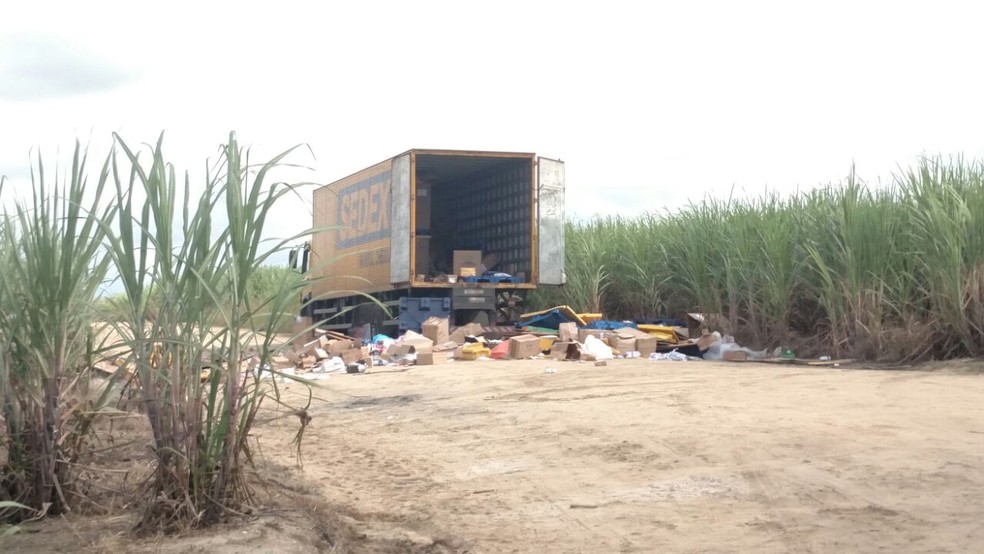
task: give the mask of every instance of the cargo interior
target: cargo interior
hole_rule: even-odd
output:
[[[453,274],[453,254],[455,250],[480,250],[483,264],[477,271],[480,276],[483,270],[505,273],[521,278],[521,282],[528,283],[532,276],[532,210],[531,183],[532,162],[530,157],[492,157],[426,154],[418,153],[416,157],[416,236],[415,281],[433,281],[442,275]]]

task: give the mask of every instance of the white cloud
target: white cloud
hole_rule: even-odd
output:
[[[34,2],[7,8],[0,32],[47,33],[139,76],[116,88],[25,103],[0,102],[0,167],[26,166],[28,149],[65,150],[77,136],[105,149],[114,130],[132,142],[151,141],[164,129],[170,154],[180,165],[197,172],[232,128],[263,157],[298,143],[308,143],[317,155],[310,178],[325,183],[411,147],[533,151],[567,161],[569,213],[629,213],[675,208],[708,195],[761,194],[767,188],[789,192],[840,179],[855,161],[861,175],[873,181],[926,151],[984,156],[979,134],[984,118],[977,56],[984,46],[975,26],[983,10],[974,2],[828,2],[808,5],[786,2],[593,3],[528,2],[326,3],[173,2],[159,5],[99,1],[85,4]],[[286,205],[280,216],[283,233],[303,228],[303,202]]]

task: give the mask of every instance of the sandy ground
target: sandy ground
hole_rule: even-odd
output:
[[[298,428],[296,417],[269,418],[256,429],[264,463],[281,467],[277,489],[305,495],[291,505],[259,509],[263,516],[249,524],[146,543],[128,541],[121,532],[88,543],[79,520],[59,530],[58,522],[0,544],[0,551],[48,552],[441,552],[972,552],[984,549],[984,373],[980,365],[931,371],[881,371],[726,363],[617,360],[606,366],[542,361],[469,362],[356,375],[337,374],[319,384],[304,438],[304,470],[295,472],[291,441]],[[352,531],[347,540],[315,541],[339,530],[307,515],[328,509]],[[301,386],[292,385],[292,401],[300,399]],[[127,518],[118,515],[95,525]]]
[[[363,375],[337,375],[321,385],[304,442],[304,474],[334,501],[356,506],[363,512],[418,518],[449,536],[459,537],[474,552],[967,552],[984,549],[984,374],[963,371],[878,371],[726,363],[619,360],[604,366],[546,361],[461,363]],[[291,462],[285,439],[297,426],[285,420],[259,431],[268,456]]]

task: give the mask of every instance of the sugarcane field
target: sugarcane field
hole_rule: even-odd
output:
[[[166,3],[36,1],[9,5],[0,21],[0,485],[0,553],[88,554],[873,553],[984,552],[984,148],[979,137],[984,115],[975,71],[984,7],[971,2],[803,5],[770,1],[630,4],[514,3]]]

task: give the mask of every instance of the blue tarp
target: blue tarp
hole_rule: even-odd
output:
[[[559,308],[556,308],[533,316],[528,319],[517,322],[516,326],[520,328],[532,326],[555,330],[559,329],[559,325],[562,323],[575,321],[562,312]]]
[[[603,330],[615,330],[627,327],[637,329],[637,324],[633,322],[623,321],[598,320],[589,323],[584,327],[588,329]]]

